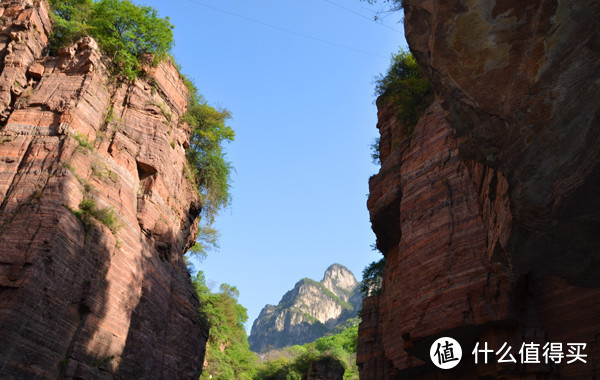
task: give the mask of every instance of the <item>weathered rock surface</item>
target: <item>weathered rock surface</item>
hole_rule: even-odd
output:
[[[594,0],[536,1],[521,2],[509,1],[408,1],[406,5],[406,35],[411,47],[420,64],[425,67],[443,101],[448,119],[457,131],[462,156],[498,170],[507,181],[511,219],[507,220],[494,211],[484,217],[490,229],[488,256],[501,251],[510,261],[512,270],[520,274],[532,272],[566,278],[573,285],[600,287],[600,240],[596,238],[600,227],[600,202],[596,195],[600,180],[600,112],[598,106],[600,95],[600,26],[597,21],[600,10],[600,3]]]
[[[419,121],[412,136],[399,143],[393,152],[383,156],[382,171],[369,182],[372,190],[369,201],[374,231],[389,229],[389,234],[378,234],[378,245],[386,256],[386,268],[382,293],[365,301],[359,337],[358,363],[364,363],[362,370],[367,378],[380,378],[395,371],[423,365],[427,359],[432,337],[461,326],[479,326],[492,322],[497,323],[506,322],[510,315],[508,299],[494,297],[498,293],[508,292],[511,286],[510,273],[504,265],[490,262],[485,255],[486,235],[477,200],[477,190],[466,166],[458,153],[456,140],[438,102],[434,102]],[[392,128],[393,124],[380,124],[381,129]],[[390,205],[396,205],[397,209],[389,210]],[[385,367],[388,362],[394,370]]]
[[[155,378],[186,379],[197,378],[201,369],[206,337],[197,313],[198,303],[181,254],[193,243],[201,204],[198,196],[184,176],[185,153],[189,131],[177,121],[185,110],[186,89],[172,64],[166,61],[149,73],[154,85],[141,80],[133,84],[114,83],[109,79],[94,40],[87,38],[72,47],[61,50],[59,57],[42,57],[50,28],[47,5],[44,1],[13,0],[0,3],[0,12],[4,21],[0,34],[0,113],[4,119],[0,134],[0,323],[0,377],[22,379],[86,378]],[[83,199],[98,212],[94,218],[81,210]],[[115,222],[97,220],[111,211],[115,217]]]
[[[379,104],[382,169],[370,182],[369,211],[380,249],[387,259],[381,295],[364,300],[357,358],[363,379],[410,378],[428,379],[479,378],[594,378],[600,370],[600,247],[596,236],[600,228],[600,206],[596,190],[600,184],[598,125],[600,121],[600,26],[595,19],[600,12],[600,4],[591,1],[505,2],[405,0],[407,39],[417,59],[429,75],[438,97],[409,136],[395,116],[397,110],[391,105]],[[568,342],[586,343],[587,363],[533,364],[498,364],[495,358],[489,365],[475,365],[471,352],[476,342],[487,343],[497,351],[504,342],[512,346],[516,358],[523,343],[562,342],[566,355]],[[453,370],[436,370],[429,360],[429,346],[440,336],[453,336],[463,346],[463,362]]]
[[[323,279],[319,282],[305,278],[296,283],[295,287],[284,295],[277,306],[266,305],[254,323],[248,340],[251,348],[254,352],[261,352],[299,344],[309,343],[321,337],[349,319],[356,316],[360,306],[361,297],[358,288],[358,284],[352,273],[342,265],[333,264],[325,272]]]

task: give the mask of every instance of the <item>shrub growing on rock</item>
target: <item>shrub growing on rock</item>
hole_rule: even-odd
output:
[[[400,52],[392,55],[391,63],[387,73],[376,78],[375,82],[376,86],[375,93],[379,97],[378,102],[392,102],[399,106],[398,116],[408,129],[409,135],[413,130],[418,120],[425,110],[431,103],[434,97],[433,90],[427,78],[411,53],[400,50]]]

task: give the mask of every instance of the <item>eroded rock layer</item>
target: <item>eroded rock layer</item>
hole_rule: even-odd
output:
[[[43,57],[50,28],[47,5],[44,1],[3,1],[0,6],[3,23],[0,33],[0,114],[3,118],[0,133],[0,336],[0,378],[50,379],[59,378],[197,378],[201,367],[206,337],[197,314],[198,302],[181,255],[194,240],[201,204],[198,196],[184,175],[185,153],[189,131],[177,121],[186,109],[187,91],[174,66],[168,61],[148,71],[148,79],[129,84],[117,83],[107,73],[96,43],[90,37],[60,51],[60,57]]]
[[[600,229],[600,204],[596,193],[600,183],[600,47],[599,2],[590,1],[536,1],[532,2],[405,0],[405,24],[409,46],[432,81],[437,99],[419,121],[411,137],[397,118],[395,105],[378,103],[382,169],[370,182],[369,209],[379,248],[387,258],[381,294],[365,300],[357,354],[362,379],[409,378],[431,379],[476,378],[594,378],[600,370],[600,246],[596,235]],[[561,343],[567,355],[567,343],[585,343],[585,361],[556,363],[524,363],[518,352],[524,343],[544,344],[550,342]],[[440,336],[453,336],[463,347],[463,362],[453,370],[438,370],[429,360],[429,347]],[[477,342],[498,350],[504,342],[511,346],[518,363],[499,363],[494,355],[488,364],[476,363],[472,351]]]

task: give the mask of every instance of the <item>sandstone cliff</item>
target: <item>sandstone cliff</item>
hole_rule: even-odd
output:
[[[334,328],[351,318],[356,316],[360,305],[361,298],[358,289],[358,284],[353,274],[344,266],[337,264],[332,264],[325,272],[323,279],[319,282],[305,278],[296,283],[295,287],[284,295],[277,306],[266,305],[254,323],[248,340],[253,351],[258,352],[311,342],[334,330]]]
[[[363,379],[408,378],[593,378],[600,370],[600,246],[596,236],[600,228],[600,204],[596,193],[600,183],[600,81],[600,25],[595,21],[600,12],[600,3],[592,1],[477,2],[473,1],[405,0],[405,26],[409,45],[433,83],[437,98],[420,120],[411,136],[398,121],[394,105],[378,104],[382,169],[370,181],[369,209],[379,248],[387,258],[381,295],[365,300],[359,335],[358,361]],[[505,341],[512,346],[516,357],[523,342],[586,343],[587,363],[533,364],[501,364],[475,365],[471,352],[476,342],[487,343],[498,350]],[[454,336],[463,346],[464,361],[453,370],[436,370],[429,358],[429,346],[440,336]]]
[[[187,91],[175,67],[167,61],[147,71],[147,79],[128,84],[115,82],[108,76],[96,43],[89,37],[61,51],[59,57],[44,56],[50,29],[47,4],[43,1],[15,0],[0,2],[0,117],[0,342],[0,377],[33,379],[66,378],[150,378],[189,379],[199,377],[207,337],[197,313],[198,301],[181,255],[194,241],[201,201],[184,174],[185,152],[190,132],[177,120],[187,108]]]

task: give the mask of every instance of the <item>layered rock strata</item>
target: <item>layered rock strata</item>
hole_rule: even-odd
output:
[[[323,279],[319,282],[306,278],[299,281],[294,288],[285,294],[277,306],[267,304],[253,323],[251,333],[248,340],[252,350],[259,353],[296,344],[300,345],[311,342],[327,334],[349,319],[357,315],[360,305],[360,294],[358,290],[358,284],[352,273],[344,266],[337,264],[333,264],[325,272]]]
[[[600,228],[600,202],[595,195],[600,184],[600,114],[598,107],[600,96],[600,26],[596,20],[600,12],[600,3],[593,0],[542,1],[518,2],[504,1],[482,2],[457,0],[447,1],[409,1],[404,1],[406,12],[406,36],[411,48],[419,62],[426,70],[442,100],[448,119],[457,132],[462,157],[474,160],[501,173],[507,182],[511,218],[506,220],[504,208],[483,215],[489,231],[487,253],[490,258],[495,253],[506,256],[515,272],[521,274],[532,272],[565,278],[572,284],[589,287],[600,287],[600,243],[596,235]]]
[[[600,14],[600,4],[590,1],[530,2],[418,1],[408,0],[404,2],[407,39],[413,52],[431,80],[438,98],[417,124],[411,137],[397,118],[394,105],[378,103],[382,169],[370,182],[369,209],[379,248],[387,258],[381,295],[364,300],[357,359],[363,379],[404,378],[440,379],[465,378],[593,378],[600,369],[600,282],[600,249],[596,235],[600,228],[600,205],[594,191],[600,184],[599,153],[600,91],[600,27],[593,16]],[[497,356],[488,363],[475,365],[472,351],[476,343],[487,343],[496,350],[506,341],[518,359],[522,343],[562,343],[566,355],[568,343],[585,343],[586,362],[544,363],[498,363]],[[429,347],[439,336],[452,336],[463,345],[463,362],[453,370],[438,370],[429,360]]]
[[[60,57],[44,57],[50,27],[47,4],[43,1],[15,0],[0,3],[3,24],[0,33],[0,113],[3,122],[0,131],[0,336],[0,378],[46,379],[53,378],[158,378],[181,379],[198,378],[207,337],[197,313],[199,304],[181,255],[194,240],[201,201],[185,175],[185,153],[190,131],[177,120],[186,110],[187,91],[175,67],[167,61],[147,71],[147,80],[121,84],[109,76],[95,42],[90,37],[60,51]]]

